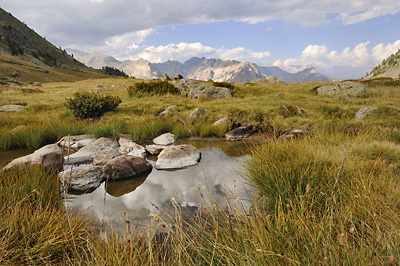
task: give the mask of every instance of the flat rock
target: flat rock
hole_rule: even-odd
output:
[[[61,148],[56,144],[51,144],[41,148],[37,150],[32,154],[15,159],[8,164],[2,169],[6,171],[12,169],[20,168],[24,168],[30,166],[40,166],[48,168],[53,168],[57,170],[63,170],[63,162],[64,162]]]
[[[119,143],[114,140],[107,138],[100,138],[82,148],[78,151],[68,156],[64,157],[66,164],[78,164],[91,163],[95,155],[101,153],[110,153],[116,156],[120,156],[119,149]]]
[[[157,155],[161,153],[161,151],[167,146],[159,145],[146,145],[146,149],[149,153],[153,155]]]
[[[364,107],[359,110],[355,115],[355,119],[358,120],[362,120],[373,110],[377,108],[375,107],[367,106],[369,107]]]
[[[288,131],[282,133],[279,137],[279,139],[283,139],[287,140],[298,139],[302,137],[310,135],[310,132],[304,129],[296,129]]]
[[[100,185],[104,179],[103,169],[101,166],[83,165],[82,166],[76,167],[59,173],[59,178],[64,187],[70,190],[81,191],[92,191],[100,186]]]
[[[93,156],[93,165],[99,166],[103,166],[105,165],[115,157],[113,154],[109,153],[105,152],[107,153],[99,153]]]
[[[227,140],[239,141],[244,139],[250,136],[253,132],[253,125],[249,124],[251,125],[247,125],[236,128],[226,133],[225,136]]]
[[[174,135],[171,133],[167,133],[163,134],[154,139],[153,140],[154,144],[159,145],[165,145],[163,146],[171,145],[175,142]]]
[[[368,93],[367,92],[366,88],[362,84],[354,82],[348,81],[344,81],[346,82],[337,83],[329,85],[325,85],[317,88],[318,95],[324,95],[336,97],[357,97],[364,96]]]
[[[144,174],[151,172],[152,166],[148,161],[141,157],[125,155],[122,155],[115,158],[110,161],[103,167],[103,171],[105,176],[109,180],[120,180],[138,176]]]
[[[165,148],[159,155],[157,160],[155,164],[155,168],[161,170],[186,168],[187,167],[196,165],[200,162],[201,154],[194,146],[190,145],[178,145],[176,146],[170,146]]]
[[[122,154],[127,154],[129,155],[143,157],[143,159],[146,155],[146,149],[142,146],[136,143],[129,139],[122,137],[119,140],[120,147],[119,149],[119,153]]]
[[[16,112],[21,111],[27,106],[21,105],[2,105],[4,106],[0,106],[0,113],[3,112],[7,112],[11,111]]]
[[[66,147],[64,148],[68,149],[69,144],[71,149],[76,150],[80,149],[85,146],[96,140],[96,138],[92,135],[77,135],[75,136],[66,136],[60,139],[57,143],[60,147]]]
[[[156,117],[159,118],[164,118],[168,117],[171,113],[175,113],[175,110],[174,112],[175,105],[172,105],[168,107]]]

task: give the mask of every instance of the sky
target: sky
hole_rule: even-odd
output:
[[[173,60],[183,62],[194,56],[227,60],[249,61],[264,66],[277,66],[292,73],[311,66],[316,67],[318,71],[331,77],[346,78],[358,78],[364,75],[390,55],[400,49],[400,1],[396,0],[205,0],[50,0],[0,0],[0,7],[9,12],[58,47],[75,49],[86,52],[94,52],[110,55],[120,60],[143,58],[155,63]]]

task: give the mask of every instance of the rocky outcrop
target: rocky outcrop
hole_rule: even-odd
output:
[[[321,86],[317,88],[316,89],[318,95],[323,95],[337,97],[357,97],[364,96],[368,93],[364,85],[354,82],[349,81],[345,81],[345,82],[328,85]]]
[[[197,119],[205,115],[206,113],[207,112],[203,109],[198,107],[196,109],[192,111],[188,117],[188,120],[192,121]]]
[[[177,87],[182,95],[184,95],[192,99],[197,99],[200,97],[206,97],[215,99],[218,98],[231,98],[232,94],[230,90],[226,88],[213,86],[208,84],[188,79],[184,79],[180,81],[180,85]]]
[[[99,166],[81,165],[83,166],[76,167],[59,173],[59,177],[60,181],[64,188],[69,190],[82,191],[82,192],[87,191],[92,191],[100,186],[100,185],[104,179],[103,168]]]
[[[191,166],[197,165],[201,158],[201,154],[196,148],[191,145],[180,145],[176,146],[170,146],[165,148],[159,155],[157,160],[155,164],[155,168],[161,170],[168,170],[185,168]]]
[[[15,159],[8,164],[2,169],[5,171],[18,168],[24,168],[30,166],[40,166],[48,168],[52,168],[58,170],[63,170],[63,157],[61,148],[56,144],[51,144],[41,148],[37,150],[32,154]]]
[[[93,161],[93,157],[97,154],[104,153],[110,153],[116,156],[120,155],[119,150],[119,143],[111,139],[105,138],[100,138],[93,142],[92,142],[75,153],[65,157],[66,164],[79,164],[90,163]]]
[[[157,145],[161,145],[166,146],[171,145],[175,142],[174,135],[171,133],[167,133],[163,134],[154,139],[153,138],[153,142]]]
[[[364,107],[359,110],[355,115],[355,119],[358,120],[363,120],[369,113],[375,109],[377,108],[375,107],[367,106],[369,107]]]
[[[94,136],[92,135],[78,135],[76,136],[66,136],[60,139],[57,143],[60,147],[68,149],[68,145],[71,149],[75,150],[78,150],[96,140]]]
[[[142,157],[123,155],[115,158],[110,161],[104,166],[103,170],[105,177],[109,180],[120,180],[138,176],[142,174],[149,173],[152,169],[152,165],[143,158]]]
[[[251,124],[249,125],[247,125],[236,128],[226,133],[225,136],[227,140],[239,141],[244,139],[250,136],[253,132],[253,125]]]
[[[106,165],[107,163],[115,157],[113,154],[109,153],[99,153],[93,156],[93,165],[102,166]]]

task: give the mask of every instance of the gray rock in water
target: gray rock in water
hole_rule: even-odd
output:
[[[155,168],[161,170],[165,170],[180,169],[185,168],[191,166],[197,165],[201,157],[201,153],[194,146],[190,145],[179,145],[177,146],[170,146],[165,148],[159,155],[157,160],[155,164]]]
[[[153,155],[157,155],[161,153],[161,151],[167,146],[159,145],[146,145],[146,149],[149,153]]]
[[[114,155],[110,153],[99,153],[93,156],[93,165],[98,166],[103,166],[107,164],[108,162],[114,158]]]
[[[181,93],[182,94],[192,99],[196,99],[202,96],[212,98],[231,98],[232,94],[230,90],[226,88],[220,87],[218,87],[204,83],[188,79],[184,79],[180,80],[180,85],[177,87]]]
[[[231,119],[227,117],[224,117],[220,119],[213,123],[212,126],[217,126],[224,125],[228,126],[231,125],[232,121]]]
[[[151,172],[152,168],[152,165],[142,157],[132,156],[127,155],[123,155],[115,158],[110,161],[103,167],[103,171],[105,176],[109,180],[120,180],[138,176],[144,174]]]
[[[29,167],[30,166],[40,166],[49,168],[53,168],[57,170],[63,170],[63,162],[64,162],[61,148],[56,144],[51,144],[41,148],[37,150],[32,154],[15,159],[8,164],[2,169],[6,171],[13,169]]]
[[[372,110],[376,109],[376,107],[372,107],[370,106],[368,107],[364,107],[359,110],[355,115],[355,119],[358,120],[363,120]]]
[[[154,139],[153,138],[153,142],[157,145],[161,145],[166,146],[171,145],[175,142],[174,135],[171,133],[167,133],[163,134]]]
[[[102,153],[110,153],[116,156],[120,156],[119,149],[119,144],[114,140],[106,138],[100,138],[95,141],[82,148],[78,151],[68,156],[64,157],[66,164],[79,164],[90,163],[93,161],[93,157],[97,154]]]
[[[100,185],[104,179],[103,169],[101,166],[81,165],[83,166],[76,167],[59,173],[59,178],[64,188],[71,190],[79,191],[83,192],[88,191],[92,191],[100,186]]]
[[[3,112],[11,112],[9,111],[17,112],[22,111],[27,106],[21,105],[2,105],[4,106],[0,106],[0,113]]]
[[[204,116],[206,112],[204,109],[197,107],[196,109],[191,112],[188,118],[190,120],[195,120],[200,117]]]
[[[250,136],[253,132],[253,125],[246,125],[234,129],[226,133],[225,136],[227,140],[239,141],[244,139]]]
[[[142,146],[136,143],[129,139],[121,137],[119,140],[120,147],[119,149],[119,153],[122,154],[127,154],[129,155],[142,157],[144,158],[146,154],[146,149]]]
[[[324,95],[336,97],[357,97],[364,96],[368,93],[364,85],[354,82],[349,81],[345,81],[345,82],[328,85],[325,85],[317,88],[318,95]]]

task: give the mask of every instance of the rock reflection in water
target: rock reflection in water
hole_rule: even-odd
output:
[[[135,177],[128,179],[116,181],[111,181],[107,184],[107,188],[106,192],[110,195],[114,197],[120,197],[131,192],[132,192],[138,187],[144,183],[149,174],[145,174],[137,177]]]
[[[116,182],[110,182],[107,190],[105,214],[104,220],[111,222],[115,226],[123,226],[124,222],[123,212],[127,213],[127,218],[133,223],[143,224],[148,222],[150,213],[159,213],[152,203],[164,210],[172,210],[172,197],[181,205],[182,213],[192,212],[208,203],[211,197],[213,202],[224,209],[228,200],[239,198],[245,200],[249,198],[248,192],[249,188],[237,172],[241,167],[246,152],[243,149],[240,157],[231,157],[215,146],[223,145],[215,142],[206,143],[192,140],[191,144],[202,151],[202,158],[199,165],[175,171],[160,171],[155,169],[147,176]],[[103,218],[105,188],[104,183],[92,193],[78,196],[71,195],[66,204],[69,208],[90,212],[96,217]],[[237,150],[241,147],[232,147],[226,149],[231,152],[235,148],[234,155],[238,156]],[[149,161],[153,166],[155,161]]]

